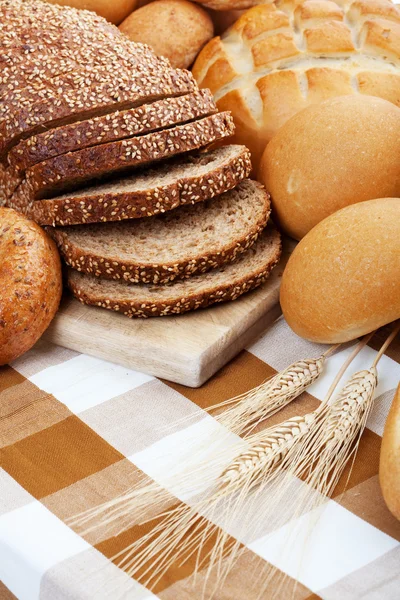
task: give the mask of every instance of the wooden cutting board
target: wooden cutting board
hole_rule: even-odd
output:
[[[199,387],[247,345],[257,338],[280,314],[279,297],[280,280],[287,257],[287,253],[275,269],[267,282],[261,287],[237,300],[179,316],[144,319],[131,319],[108,310],[83,305],[69,295],[63,299],[60,310],[45,334],[47,340],[67,348],[113,362],[146,373],[191,387]]]

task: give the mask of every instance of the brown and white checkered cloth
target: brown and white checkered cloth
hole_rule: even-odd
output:
[[[281,318],[256,342],[198,390],[167,382],[43,342],[11,365],[0,369],[0,581],[0,598],[28,600],[106,600],[159,598],[163,600],[201,600],[203,589],[201,572],[194,582],[194,561],[170,569],[152,593],[127,575],[108,559],[143,532],[143,527],[135,526],[113,537],[106,537],[100,530],[83,538],[64,523],[69,516],[114,497],[135,483],[143,471],[162,485],[169,466],[179,463],[179,458],[194,439],[201,441],[209,429],[218,425],[202,409],[248,390],[296,360],[318,356],[322,348],[297,338]],[[334,600],[398,600],[400,596],[400,523],[394,519],[384,505],[378,482],[379,451],[385,419],[400,376],[400,342],[395,341],[379,364],[379,384],[373,411],[345,491],[339,489],[322,514],[301,571],[288,563],[280,563],[274,554],[274,537],[267,536],[251,539],[216,600],[255,600],[261,590],[248,586],[248,575],[255,560],[271,562],[300,582],[295,591],[295,600],[315,599]],[[314,409],[325,394],[339,366],[352,349],[346,347],[328,359],[326,373],[300,398],[274,418],[275,422]],[[357,370],[369,367],[382,340],[382,331],[358,356],[346,377]],[[182,417],[199,415],[194,421]]]

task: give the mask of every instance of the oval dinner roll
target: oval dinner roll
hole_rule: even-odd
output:
[[[55,244],[38,225],[11,209],[1,207],[0,213],[0,365],[7,364],[31,348],[48,326],[56,312],[61,298],[62,283],[60,259]]]
[[[275,215],[286,233],[300,240],[307,232],[324,218],[347,205],[375,198],[400,196],[400,108],[385,100],[370,96],[353,95],[330,99],[318,105],[311,106],[294,116],[280,129],[267,146],[260,165],[260,180],[271,193]]]
[[[83,9],[92,11],[105,18],[112,23],[117,25],[123,21],[136,7],[137,0],[44,0],[50,3],[62,6],[67,6],[79,9]]]
[[[383,496],[389,509],[396,518],[400,520],[400,385],[399,383],[386,423],[383,436],[380,457],[379,479]]]
[[[368,201],[347,207],[328,217],[311,230],[296,247],[288,262],[282,278],[280,297],[283,313],[290,327],[301,337],[320,343],[339,343],[352,340],[400,318],[400,198],[387,198]]]
[[[166,56],[174,68],[188,68],[192,63],[201,49],[213,37],[213,24],[211,18],[204,9],[186,0],[157,0],[133,12],[120,26],[120,30],[133,41],[148,44],[158,56]]]

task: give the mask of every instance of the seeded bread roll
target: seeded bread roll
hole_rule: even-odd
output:
[[[136,7],[137,0],[55,0],[44,0],[47,2],[54,4],[92,11],[103,17],[112,23],[119,25]]]
[[[353,340],[400,318],[400,198],[385,198],[362,202],[343,208],[316,225],[299,243],[290,257],[282,278],[280,297],[283,313],[290,327],[300,336],[318,343],[336,344]]]
[[[195,203],[206,200],[233,188],[251,173],[250,152],[243,146],[230,145],[219,148],[214,151],[177,159],[154,169],[149,169],[145,172],[100,185],[94,186],[47,200],[31,201],[21,195],[16,203],[15,195],[10,202],[15,209],[26,214],[42,225],[71,225],[132,219],[163,213],[182,205]]]
[[[186,278],[198,273],[203,273],[233,261],[252,245],[266,225],[270,214],[270,198],[262,185],[250,180],[244,180],[237,188],[211,200],[191,206],[182,207],[160,216],[124,222],[47,229],[56,242],[66,263],[79,271],[108,279],[122,280],[132,283],[167,283],[176,279]]]
[[[234,300],[243,294],[257,287],[263,283],[279,260],[281,252],[280,235],[274,228],[268,227],[253,246],[235,262],[213,270],[205,274],[196,275],[185,280],[162,285],[129,284],[121,281],[113,281],[82,274],[71,268],[68,273],[68,284],[73,293],[81,302],[120,312],[130,317],[140,317],[161,316],[184,313],[188,311],[206,307],[216,303]]]
[[[148,44],[158,56],[164,56],[169,59],[173,67],[182,68],[188,68],[193,62],[200,50],[213,36],[213,24],[209,15],[201,7],[186,0],[157,0],[140,8],[131,14],[120,26],[120,30],[132,41]]]
[[[10,362],[31,348],[49,325],[58,307],[62,289],[61,268],[59,256],[54,242],[34,223],[11,209],[0,207],[0,366]]]
[[[389,509],[396,518],[400,520],[400,384],[399,384],[386,422],[381,447],[379,473],[379,480],[383,496]]]
[[[261,161],[259,179],[271,193],[274,213],[285,232],[296,239],[300,239],[321,220],[345,206],[366,200],[383,197],[400,197],[400,108],[385,100],[370,96],[353,95],[330,99],[320,104],[309,107],[291,118],[277,133],[268,145]]]
[[[53,197],[57,192],[70,189],[76,189],[86,183],[104,176],[108,177],[113,173],[126,172],[131,168],[140,166],[171,157],[178,154],[195,150],[220,140],[231,135],[234,129],[232,119],[228,113],[220,113],[194,122],[149,134],[109,143],[62,155],[35,165],[26,171],[26,178],[13,195],[18,199],[25,193],[30,200]]]

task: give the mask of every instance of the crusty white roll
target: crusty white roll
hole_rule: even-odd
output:
[[[400,384],[399,384],[386,422],[382,442],[380,457],[379,477],[382,494],[389,509],[396,518],[400,520]]]
[[[400,196],[400,108],[385,100],[370,96],[354,95],[330,99],[318,105],[311,106],[291,118],[276,134],[268,145],[261,161],[259,178],[271,194],[274,213],[285,232],[296,239],[300,239],[314,226],[327,216],[350,204],[375,198]]]
[[[133,41],[148,44],[158,56],[166,56],[174,68],[187,68],[191,65],[203,46],[212,38],[214,31],[213,23],[208,13],[201,7],[187,0],[156,0],[134,11],[118,28]]]
[[[326,218],[308,233],[297,246],[289,260],[282,278],[280,297],[283,313],[290,327],[301,337],[320,343],[338,343],[352,340],[400,318],[400,198],[387,198],[367,201],[349,206]]]
[[[0,366],[10,362],[31,348],[48,326],[57,311],[61,296],[62,288],[61,266],[58,252],[54,242],[38,225],[12,209],[1,207],[0,214]]]

